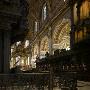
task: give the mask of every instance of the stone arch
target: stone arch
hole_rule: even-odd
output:
[[[56,49],[69,49],[70,47],[70,21],[67,19],[63,19],[61,23],[60,21],[56,26],[53,32],[53,47],[54,51]]]

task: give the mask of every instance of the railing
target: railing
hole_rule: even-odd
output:
[[[47,88],[47,90],[49,89],[49,73],[20,73],[16,74],[0,74],[0,90],[34,90],[32,89],[37,90],[44,90],[44,88]]]

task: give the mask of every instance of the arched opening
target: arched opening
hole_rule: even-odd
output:
[[[70,48],[70,32],[71,28],[70,30],[70,24],[69,20],[65,19],[63,19],[61,23],[60,21],[57,26],[55,28],[53,34],[53,51],[57,49],[64,49],[69,50]]]

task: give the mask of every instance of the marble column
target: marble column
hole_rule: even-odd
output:
[[[10,63],[10,58],[11,54],[10,50],[11,52],[10,41],[10,31],[4,31],[3,40],[4,40],[3,43],[4,43],[3,46],[3,61],[4,61],[3,65],[4,63],[3,68],[3,72],[5,73],[9,73]]]

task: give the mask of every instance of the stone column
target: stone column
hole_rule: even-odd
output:
[[[53,54],[52,45],[52,30],[50,26],[49,28],[48,36],[49,40],[49,52],[51,56]]]
[[[10,61],[10,54],[11,56],[10,49],[11,51],[10,42],[10,31],[4,31],[0,32],[0,73],[8,73],[9,72],[10,64],[9,65]]]
[[[10,31],[4,31],[3,40],[4,40],[3,43],[4,43],[3,46],[3,62],[4,60],[3,71],[5,73],[9,73],[10,63],[9,65],[10,61],[11,51],[10,53],[11,49],[10,44]]]
[[[3,71],[3,34],[4,33],[0,32],[0,73],[4,72]]]

